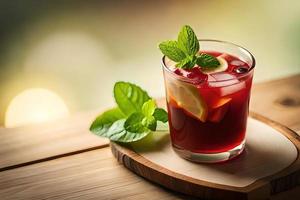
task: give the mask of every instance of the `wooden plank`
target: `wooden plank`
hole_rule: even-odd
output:
[[[87,114],[82,114],[58,121],[32,126],[28,126],[10,129],[0,129],[0,171],[30,164],[56,158],[58,157],[98,148],[102,146],[107,146],[109,141],[106,139],[100,138],[90,133],[88,129],[91,121],[95,116],[95,113],[91,113]]]
[[[100,199],[155,199],[159,200],[170,199],[184,199],[187,197],[181,195],[169,192],[169,191],[148,182],[129,171],[121,165],[113,158],[109,148],[103,148],[103,149],[87,152],[46,162],[36,164],[16,169],[0,172],[0,196],[2,200],[9,199],[64,199],[68,198],[73,199],[89,199],[93,198]]]
[[[117,163],[116,159],[112,155],[109,148],[103,148],[103,149],[91,151],[71,156],[32,165],[11,170],[0,172],[0,194],[1,200],[20,199],[128,199],[132,200],[149,199],[155,200],[188,199],[193,199],[191,197],[175,193],[151,183],[136,175]],[[271,199],[281,200],[287,197],[291,200],[300,198],[300,186],[290,192],[286,192],[282,194],[274,196]]]
[[[264,116],[280,123],[292,129],[298,133],[300,132],[300,74],[293,76],[282,79],[272,81],[258,84],[255,84],[252,91],[251,101],[250,106],[250,110],[258,113]]]

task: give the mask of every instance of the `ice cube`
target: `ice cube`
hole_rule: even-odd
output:
[[[211,74],[209,80],[211,80],[211,82],[208,82],[209,86],[212,87],[225,87],[239,83],[239,80],[234,75],[226,73],[214,73],[216,74]]]
[[[212,77],[217,81],[225,81],[230,84],[233,84],[239,82],[237,78],[237,77],[232,74],[226,73],[227,72],[223,73],[222,72],[220,73],[211,74]],[[231,81],[229,82],[226,81]]]
[[[215,81],[214,82],[218,80],[216,79],[212,76],[209,74],[208,73],[207,80],[209,82]]]
[[[209,85],[212,87],[219,87],[220,96],[225,96],[236,92],[246,87],[245,83],[244,81],[240,82],[236,75],[222,72],[224,73],[217,73],[209,75],[211,76],[217,81],[215,82],[209,82]]]
[[[245,63],[239,60],[234,60],[230,62],[231,65],[238,66],[245,66]]]
[[[239,82],[238,80],[235,80],[239,83],[235,83],[235,84],[222,87],[220,87],[220,95],[223,96],[229,95],[237,92],[247,87],[246,86],[246,85],[244,81]]]

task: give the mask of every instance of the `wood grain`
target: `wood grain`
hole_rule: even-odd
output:
[[[160,200],[193,199],[192,197],[175,193],[151,183],[131,172],[118,163],[111,153],[108,147],[101,149],[61,158],[24,167],[12,170],[4,171],[0,173],[0,194],[1,200],[24,199],[86,199],[127,199],[134,200],[147,199]],[[272,197],[271,199],[282,200],[288,196],[290,200],[294,200],[299,199],[300,195],[299,191],[300,187],[289,192],[281,193]],[[289,196],[292,192],[293,196]]]
[[[66,119],[61,120],[56,122],[52,122],[33,126],[29,126],[10,129],[0,129],[0,171],[30,164],[56,158],[62,156],[66,156],[70,154],[78,153],[108,145],[109,141],[106,139],[98,137],[90,133],[88,129],[91,121],[95,116],[94,112],[87,114],[82,114]]]
[[[133,173],[128,170],[118,163],[116,159],[112,156],[110,148],[107,147],[102,149],[87,152],[57,159],[32,165],[11,170],[4,171],[0,173],[0,194],[1,200],[24,199],[77,199],[115,199],[113,200],[122,199],[139,200],[143,199],[160,200],[194,199],[193,197],[172,192],[157,185],[149,182]],[[300,186],[290,191],[278,194],[271,197],[271,199],[278,200],[284,200],[287,196],[289,200],[298,200],[300,196]]]
[[[300,74],[293,76],[282,79],[272,81],[264,83],[254,84],[252,91],[250,105],[250,110],[263,115],[268,118],[278,122],[290,128],[300,134]]]
[[[111,146],[114,154],[118,160],[131,170],[149,180],[162,185],[173,190],[182,192],[191,195],[207,199],[221,199],[225,198],[236,199],[247,199],[268,198],[273,194],[295,187],[300,179],[300,159],[297,151],[300,151],[300,142],[297,138],[296,134],[283,126],[260,116],[256,114],[252,114],[252,116],[263,121],[268,124],[272,125],[273,129],[253,119],[249,121],[248,144],[252,149],[247,149],[246,153],[233,161],[227,163],[216,165],[201,165],[189,162],[179,158],[171,149],[169,140],[164,140],[163,146],[153,148],[154,151],[147,151],[143,146],[147,145],[149,141],[138,144],[134,144],[129,148],[123,147],[113,142]],[[152,136],[152,140],[156,139],[160,142],[159,138]],[[155,149],[160,148],[158,153]],[[276,146],[275,150],[272,145]],[[283,138],[280,134],[284,134]],[[297,146],[298,150],[294,147]]]
[[[12,170],[4,171],[0,173],[0,194],[1,200],[18,199],[149,199],[158,200],[185,199],[189,197],[174,193],[150,183],[135,175],[119,164],[113,157],[109,148],[103,148],[103,149],[87,152],[71,156],[32,165]]]

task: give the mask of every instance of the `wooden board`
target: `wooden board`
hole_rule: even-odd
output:
[[[70,199],[77,199],[81,200],[86,199],[132,199],[139,200],[143,199],[160,200],[172,200],[187,199],[186,196],[174,193],[158,186],[150,183],[142,178],[133,174],[117,162],[111,153],[110,148],[104,148],[52,160],[11,170],[7,170],[0,173],[0,199],[3,200],[29,199],[27,200],[38,199],[49,199],[53,200]]]
[[[125,147],[114,143],[111,144],[113,155],[124,165],[129,169],[151,181],[176,191],[195,196],[208,199],[222,199],[226,198],[243,199],[263,199],[268,198],[273,194],[295,187],[299,183],[300,177],[300,160],[298,153],[300,146],[300,142],[297,138],[296,133],[276,123],[256,114],[251,114],[254,119],[250,119],[247,134],[247,148],[245,153],[233,161],[221,164],[197,164],[181,159],[171,150],[171,146],[168,137],[160,136],[161,138],[156,141],[160,146],[149,145],[145,147],[150,142],[146,142]]]
[[[91,113],[81,114],[66,119],[37,125],[32,125],[9,129],[0,129],[0,171],[11,169],[32,164],[61,157],[83,152],[103,147],[104,146],[108,146],[109,142],[107,139],[98,137],[90,133],[88,129],[91,122],[96,116],[95,112]]]

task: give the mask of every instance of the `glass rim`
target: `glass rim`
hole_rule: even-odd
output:
[[[246,73],[242,75],[237,78],[233,78],[224,80],[215,80],[217,81],[209,80],[211,81],[207,80],[205,82],[213,83],[230,81],[233,80],[240,79],[250,74],[250,72],[252,72],[256,65],[256,61],[252,53],[245,48],[241,46],[231,42],[219,40],[211,39],[198,39],[199,42],[203,41],[204,42],[213,42],[222,43],[235,46],[236,47],[241,49],[250,55],[250,60],[251,58],[252,63],[249,69]],[[163,68],[169,72],[174,76],[177,78],[182,80],[186,82],[193,83],[193,82],[191,79],[178,75],[172,71],[170,69],[166,64],[165,61],[166,56],[164,55],[162,58],[162,64]]]

